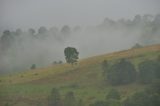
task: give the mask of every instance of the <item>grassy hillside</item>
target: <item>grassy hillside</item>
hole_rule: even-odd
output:
[[[143,85],[136,82],[128,85],[118,86],[112,86],[104,81],[104,76],[103,78],[101,64],[103,60],[107,60],[111,63],[114,63],[118,59],[122,58],[126,58],[130,60],[136,67],[137,69],[137,65],[141,62],[147,59],[153,59],[158,58],[156,57],[160,55],[160,45],[152,45],[154,46],[149,46],[147,47],[127,50],[106,54],[85,59],[79,61],[78,65],[77,65],[73,67],[69,64],[65,64],[50,66],[48,68],[44,68],[33,70],[29,70],[21,73],[8,75],[0,76],[0,106],[4,106],[7,103],[12,106],[46,106],[47,102],[48,95],[49,95],[52,88],[59,88],[62,96],[67,92],[72,90],[75,94],[77,99],[78,99],[82,98],[87,106],[88,104],[93,102],[96,100],[103,100],[105,97],[109,89],[114,88],[115,88],[121,92],[122,98],[125,98],[126,96],[131,94],[137,90],[141,90],[148,85]]]

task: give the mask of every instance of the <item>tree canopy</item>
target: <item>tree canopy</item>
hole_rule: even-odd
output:
[[[73,65],[73,63],[76,63],[78,58],[80,57],[78,57],[79,53],[76,48],[72,47],[67,47],[66,49],[65,47],[64,53],[67,64],[68,63]]]

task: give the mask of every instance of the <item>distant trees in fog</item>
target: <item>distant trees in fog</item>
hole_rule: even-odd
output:
[[[122,39],[123,39],[123,37],[127,38],[127,36],[133,36],[129,37],[129,41],[133,37],[133,42],[136,40],[138,44],[139,43],[143,45],[149,44],[158,43],[160,42],[160,35],[159,37],[160,29],[160,15],[153,16],[148,14],[141,16],[142,15],[137,15],[132,19],[123,19],[115,20],[117,21],[107,18],[105,18],[103,22],[95,26],[91,26],[86,28],[85,29],[78,25],[73,27],[66,25],[62,26],[61,28],[55,27],[48,28],[44,26],[39,27],[38,29],[30,28],[26,31],[19,28],[15,30],[8,30],[8,29],[3,31],[0,36],[0,63],[1,70],[3,69],[10,70],[8,69],[17,70],[18,66],[14,66],[13,64],[11,68],[8,68],[8,64],[10,64],[14,61],[15,63],[16,57],[20,56],[21,62],[24,62],[21,66],[21,67],[26,66],[30,65],[30,61],[29,63],[28,61],[30,57],[30,60],[34,60],[34,63],[38,64],[40,63],[42,64],[38,66],[43,66],[45,62],[41,62],[38,60],[46,60],[47,61],[54,49],[55,48],[57,49],[54,55],[59,56],[61,56],[56,52],[60,52],[61,46],[62,48],[64,44],[68,44],[67,45],[71,42],[75,41],[78,45],[76,46],[80,46],[80,48],[84,47],[85,49],[88,48],[91,55],[92,53],[93,48],[95,48],[93,54],[101,52],[102,51],[96,51],[97,47],[98,48],[106,49],[107,47],[102,48],[102,45],[107,44],[105,40],[111,37],[111,36],[115,36],[110,40],[114,40],[119,34]],[[28,58],[23,61],[23,60],[26,55],[26,51],[31,51],[34,53],[29,53],[33,56],[26,57]],[[86,42],[83,44],[82,40],[87,40],[85,39],[90,39],[92,43],[84,41]],[[93,44],[95,40],[99,42],[103,41],[101,45],[101,43],[97,44]],[[136,48],[140,46],[141,45],[136,45]],[[38,58],[40,57],[45,57],[42,59]],[[46,53],[41,53],[43,51]],[[45,54],[48,53],[49,55]],[[79,42],[76,41],[81,41]],[[84,46],[89,46],[87,47]],[[38,55],[43,55],[41,56]]]

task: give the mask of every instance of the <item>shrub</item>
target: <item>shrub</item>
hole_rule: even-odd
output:
[[[106,78],[107,76],[107,82],[108,80],[110,84],[115,85],[127,84],[135,81],[136,79],[136,71],[134,65],[129,61],[125,59],[121,59],[121,60],[110,67],[108,72],[107,73]]]
[[[153,82],[154,79],[159,78],[160,78],[160,64],[156,61],[150,60],[146,60],[148,61],[145,61],[139,64],[138,69],[139,67],[139,81],[142,83],[149,83]]]
[[[31,64],[33,65],[29,68],[32,69],[36,69],[36,64]]]
[[[126,106],[160,106],[160,95],[159,90],[157,91],[158,90],[154,90],[158,88],[154,88],[150,87],[152,88],[146,89],[143,91],[141,91],[137,92],[130,96],[125,100],[124,99],[123,105]]]

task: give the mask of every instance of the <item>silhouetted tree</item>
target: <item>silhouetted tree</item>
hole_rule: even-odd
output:
[[[31,64],[33,65],[29,68],[32,69],[36,69],[36,64]]]
[[[143,47],[138,43],[136,43],[132,48],[132,49],[141,48]]]
[[[17,35],[19,36],[23,34],[22,28],[21,30],[20,28],[16,30],[16,35]]]
[[[68,63],[73,65],[73,63],[76,63],[78,58],[79,53],[76,48],[70,47],[66,47],[68,48],[65,48],[64,52],[65,58],[67,62]]]
[[[28,31],[30,35],[34,35],[36,31],[32,28],[31,28],[29,29],[28,30]]]
[[[73,29],[74,32],[80,32],[81,31],[81,27],[79,26],[75,26]]]
[[[2,37],[1,35],[0,44],[2,45],[0,45],[2,50],[6,51],[4,50],[8,49],[8,47],[10,47],[12,45],[14,38],[9,30],[5,30],[3,33]]]
[[[67,25],[66,25],[62,27],[61,32],[63,35],[70,35],[71,33],[71,28]]]
[[[140,24],[141,20],[141,15],[136,15],[134,18],[133,22],[135,23],[133,24]]]
[[[40,34],[44,34],[48,32],[47,31],[46,27],[42,26],[38,29],[38,33]]]

